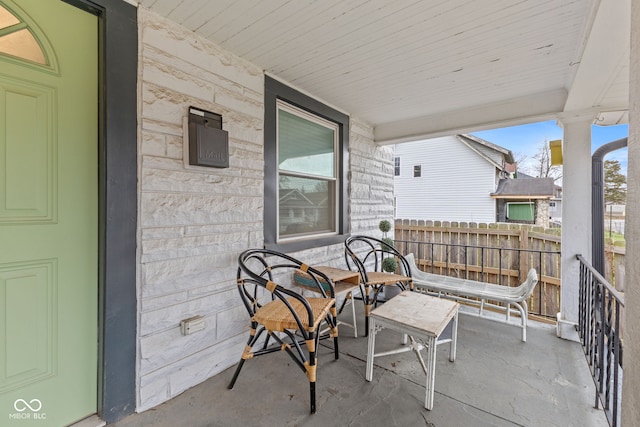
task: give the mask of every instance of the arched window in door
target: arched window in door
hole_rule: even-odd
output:
[[[22,14],[17,6],[12,2],[6,1],[0,1],[0,54],[16,59],[33,63],[49,68],[56,69],[55,62],[55,56],[47,40],[34,23],[32,23],[26,14]]]

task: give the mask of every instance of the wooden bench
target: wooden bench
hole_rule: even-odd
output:
[[[506,312],[505,323],[515,324],[509,320],[511,313],[519,314],[521,321],[518,326],[522,328],[522,341],[526,341],[526,332],[528,313],[527,300],[531,295],[538,281],[537,272],[533,269],[529,270],[526,281],[516,287],[505,286],[429,273],[422,271],[417,267],[413,254],[409,254],[405,256],[410,268],[415,291],[452,299],[467,303],[480,305],[477,316],[493,320],[501,320],[493,316],[484,315],[484,308],[489,306]],[[503,303],[504,306],[495,304],[495,302]],[[466,312],[460,311],[464,314],[475,314]]]

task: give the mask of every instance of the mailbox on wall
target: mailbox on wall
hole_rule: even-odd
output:
[[[229,168],[229,156],[228,133],[227,131],[222,130],[222,116],[211,112],[199,109],[194,107],[190,107],[188,120],[189,156],[189,164],[208,167]]]

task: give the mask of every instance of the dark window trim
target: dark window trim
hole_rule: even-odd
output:
[[[112,423],[134,412],[136,407],[137,294],[136,287],[137,181],[137,74],[138,50],[137,7],[120,0],[65,0],[65,2],[98,16],[99,86],[99,135],[98,147],[99,193],[98,336],[98,415],[108,423]]]
[[[285,252],[293,252],[318,247],[341,243],[349,236],[349,220],[348,175],[349,153],[349,116],[334,109],[268,76],[265,76],[265,91],[264,146],[264,246],[269,249]],[[277,141],[276,137],[277,125],[276,103],[278,99],[338,124],[339,128],[339,148],[338,153],[341,158],[338,168],[337,175],[339,179],[338,202],[340,207],[338,217],[338,234],[329,236],[315,237],[282,243],[277,243],[277,230],[278,224],[277,211],[278,177],[277,162]]]

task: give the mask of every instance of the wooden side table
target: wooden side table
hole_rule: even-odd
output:
[[[334,283],[339,282],[346,282],[352,285],[358,286],[360,281],[360,276],[358,272],[327,266],[312,266],[329,277]]]
[[[373,375],[373,358],[410,351],[415,352],[427,377],[426,384],[425,408],[429,410],[433,409],[436,356],[436,344],[450,342],[450,353],[449,358],[451,362],[455,361],[457,336],[458,316],[459,303],[453,301],[407,291],[403,292],[370,312],[366,374],[366,380],[371,382]],[[389,351],[375,354],[375,341],[376,333],[383,328],[393,329],[403,333],[403,347]],[[446,327],[452,322],[451,338],[439,339]],[[423,348],[427,348],[427,357],[426,364],[420,352]],[[407,334],[411,340],[410,344],[406,345]],[[421,339],[424,343],[417,342],[416,338]]]
[[[341,312],[348,300],[350,300],[352,315],[352,324],[340,321],[337,324],[343,324],[353,329],[354,337],[357,337],[357,324],[355,308],[355,303],[353,293],[359,290],[360,276],[358,272],[327,266],[312,266],[327,276],[333,283],[336,297],[343,297],[343,303],[339,310],[332,312],[337,321],[337,315]],[[298,286],[314,292],[319,292],[315,283],[307,279],[310,277],[299,269],[294,276],[294,283]]]

